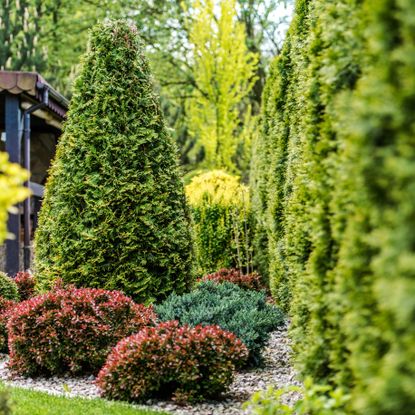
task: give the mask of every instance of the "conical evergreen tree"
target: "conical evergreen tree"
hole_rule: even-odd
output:
[[[92,29],[88,51],[83,59],[83,68],[76,82],[68,118],[49,177],[35,241],[35,267],[41,286],[48,286],[59,276],[66,282],[81,286],[120,289],[142,302],[164,297],[172,291],[183,292],[191,283],[192,240],[183,186],[180,179],[175,146],[167,131],[160,108],[159,100],[154,91],[149,67],[136,28],[123,21],[112,21],[99,24]]]

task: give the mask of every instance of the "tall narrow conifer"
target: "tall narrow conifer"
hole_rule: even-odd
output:
[[[294,18],[281,54],[277,59],[265,90],[262,133],[254,155],[253,208],[258,217],[257,235],[265,236],[257,246],[268,248],[259,259],[268,258],[270,281],[274,297],[291,315],[291,334],[299,370],[304,375],[311,375],[315,382],[329,384],[347,391],[350,398],[348,413],[373,415],[414,414],[415,302],[415,235],[413,228],[415,213],[415,154],[414,147],[415,59],[415,5],[411,1],[297,0]]]
[[[183,292],[191,281],[192,241],[184,192],[177,163],[175,146],[167,131],[160,108],[159,100],[154,91],[150,70],[136,28],[123,21],[109,21],[92,28],[88,50],[83,59],[83,67],[74,87],[74,94],[66,124],[49,177],[35,241],[35,262],[38,279],[43,286],[49,286],[59,276],[66,282],[81,286],[119,289],[141,301],[148,301],[165,296],[172,291]]]

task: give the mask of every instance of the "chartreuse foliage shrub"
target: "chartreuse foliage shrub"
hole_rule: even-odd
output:
[[[149,327],[119,342],[110,354],[105,365],[100,372],[97,379],[97,384],[106,398],[130,401],[141,401],[153,397],[172,397],[179,401],[199,401],[209,398],[216,397],[231,384],[235,368],[242,366],[248,355],[247,349],[235,335],[223,330],[217,326],[179,326],[178,321],[169,321],[153,327]]]
[[[182,324],[187,324],[192,326],[203,325],[216,325],[237,335],[249,349],[249,365],[258,365],[261,360],[261,352],[269,337],[269,333],[282,324],[284,320],[283,313],[273,305],[267,304],[265,292],[258,292],[241,288],[234,284],[227,282],[219,284],[212,281],[199,283],[192,292],[180,296],[174,293],[161,304],[154,308],[161,321],[177,320]]]
[[[243,274],[240,270],[236,269],[228,269],[224,268],[214,273],[204,275],[199,281],[212,281],[218,283],[229,282],[237,285],[240,287],[253,290],[260,290],[265,288],[262,282],[259,274],[255,272],[248,274]]]
[[[267,390],[255,392],[250,400],[243,405],[245,409],[249,409],[251,415],[345,415],[349,414],[348,405],[350,401],[350,396],[340,389],[333,390],[330,386],[313,384],[311,378],[307,378],[304,383],[304,387],[296,386],[287,386],[281,389],[277,389],[269,386]],[[298,393],[299,395],[294,404],[288,406],[284,401],[284,395]]]
[[[57,277],[79,286],[121,290],[135,299],[146,302],[163,297],[173,291],[184,292],[192,281],[192,242],[188,212],[176,157],[176,149],[167,131],[157,96],[154,90],[149,66],[135,27],[123,21],[109,21],[98,25],[91,30],[88,52],[83,56],[81,72],[75,83],[73,97],[63,135],[60,140],[48,181],[35,242],[35,255],[36,274],[40,287],[49,287]]]
[[[8,300],[12,300],[16,301],[19,300],[19,296],[18,287],[14,280],[5,273],[1,272],[0,273],[0,296]]]
[[[0,243],[3,242],[7,235],[7,230],[6,223],[9,211],[13,210],[13,205],[24,200],[29,195],[30,191],[22,186],[23,182],[28,178],[28,173],[17,164],[8,162],[8,154],[0,151],[0,232]]]
[[[140,330],[145,326],[154,324],[156,318],[152,308],[137,304],[120,292],[84,288],[78,289],[70,288],[65,290],[61,289],[38,296],[18,304],[13,310],[7,326],[9,337],[10,360],[9,366],[12,371],[21,375],[29,376],[41,374],[58,374],[68,372],[75,374],[86,373],[97,373],[102,366],[109,352],[121,339]]]
[[[227,267],[237,267],[241,269],[246,269],[249,274],[252,253],[251,234],[251,222],[252,218],[250,208],[248,187],[240,183],[238,176],[233,176],[219,170],[213,170],[194,177],[186,187],[186,195],[192,211],[194,226],[197,265],[199,275],[208,272],[213,272],[220,268]]]
[[[414,3],[406,1],[349,1],[297,0],[294,18],[281,54],[276,60],[265,92],[261,134],[256,145],[253,184],[253,207],[262,221],[257,226],[257,235],[265,251],[263,258],[268,258],[272,292],[277,300],[292,316],[292,336],[299,368],[304,375],[310,374],[317,384],[330,384],[350,395],[349,413],[376,415],[415,413],[415,295],[415,238],[412,221],[415,216],[415,153],[413,149],[415,88],[415,38]],[[258,168],[266,165],[268,156],[269,169]]]

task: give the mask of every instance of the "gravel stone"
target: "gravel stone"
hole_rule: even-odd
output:
[[[270,339],[263,353],[264,359],[264,367],[243,371],[236,374],[234,381],[227,392],[220,400],[191,405],[181,405],[171,401],[148,400],[143,407],[155,410],[164,410],[176,415],[190,415],[194,414],[205,415],[223,415],[250,414],[249,410],[242,410],[242,404],[256,391],[265,389],[271,385],[279,388],[291,385],[300,385],[295,372],[290,363],[291,348],[289,339],[287,335],[288,323],[271,333]],[[12,386],[22,387],[45,392],[52,394],[73,397],[77,396],[88,398],[94,398],[99,396],[99,389],[94,385],[94,376],[72,377],[66,375],[60,377],[56,376],[48,378],[40,377],[34,378],[12,377],[7,367],[8,356],[3,354],[0,358],[0,379]],[[285,396],[285,402],[292,405],[299,397],[299,393],[290,393]]]

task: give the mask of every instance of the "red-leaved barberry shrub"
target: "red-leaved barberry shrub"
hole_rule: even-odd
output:
[[[152,308],[137,304],[120,292],[95,289],[71,289],[53,291],[20,303],[14,309],[8,324],[10,358],[9,367],[14,373],[30,376],[40,374],[56,374],[67,372],[75,374],[86,373],[96,373],[102,367],[110,350],[123,338],[137,332],[146,326],[155,323],[156,317]]]
[[[69,284],[64,282],[64,281],[61,277],[57,277],[59,278],[54,279],[53,283],[52,283],[49,291],[56,292],[54,291],[65,290],[69,290],[74,289],[77,287],[73,284]]]
[[[0,296],[0,353],[7,353],[8,349],[8,342],[7,329],[6,327],[12,311],[14,307],[18,304],[14,301],[6,299]]]
[[[197,326],[193,328],[187,325],[180,327],[178,321],[169,321],[153,327],[147,327],[138,333],[120,341],[107,358],[106,364],[100,371],[96,382],[101,391],[102,396],[111,399],[139,402],[152,397],[172,398],[179,401],[200,401],[207,398],[216,397],[232,383],[235,368],[242,366],[248,357],[248,351],[244,344],[232,333],[223,330],[218,326]]]
[[[240,270],[232,268],[230,269],[224,268],[214,273],[208,274],[202,277],[199,281],[213,281],[217,283],[221,283],[226,281],[237,285],[243,288],[256,290],[258,291],[265,288],[264,284],[262,283],[261,278],[259,274],[255,272],[248,274],[243,274]]]
[[[14,278],[14,282],[17,284],[19,296],[21,301],[27,300],[35,295],[35,288],[36,282],[35,278],[31,273],[27,272],[18,272]]]

